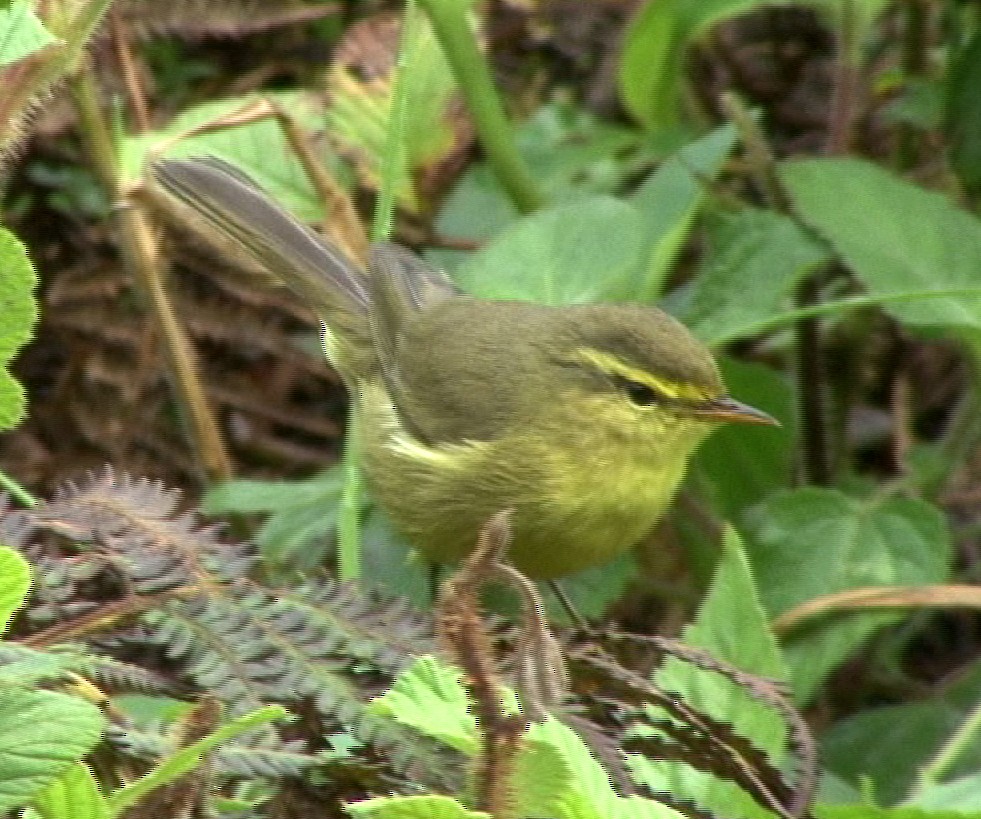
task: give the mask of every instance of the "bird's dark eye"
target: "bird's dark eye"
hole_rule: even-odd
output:
[[[658,395],[656,391],[647,385],[640,382],[629,380],[624,381],[624,388],[626,395],[631,402],[639,406],[649,406],[658,402]]]

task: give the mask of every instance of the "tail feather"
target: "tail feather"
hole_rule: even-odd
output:
[[[370,339],[368,316],[369,292],[364,274],[353,261],[328,240],[314,232],[275,203],[253,180],[233,166],[216,157],[187,160],[161,160],[153,166],[152,175],[160,187],[203,219],[207,225],[274,275],[312,307],[343,342],[361,346]]]

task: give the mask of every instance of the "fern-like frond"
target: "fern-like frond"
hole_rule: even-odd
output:
[[[119,475],[107,468],[63,489],[16,524],[19,537],[7,539],[40,562],[36,602],[43,628],[26,639],[33,645],[50,645],[87,638],[105,650],[124,652],[131,643],[158,647],[160,672],[175,684],[220,700],[232,716],[275,702],[303,712],[313,708],[317,730],[299,752],[272,735],[272,729],[248,740],[265,748],[265,755],[239,753],[239,771],[266,772],[291,768],[316,751],[323,735],[339,731],[351,733],[368,748],[384,749],[385,756],[422,781],[445,786],[456,770],[444,753],[396,724],[366,713],[365,702],[388,686],[393,676],[415,655],[434,651],[430,620],[404,603],[325,578],[310,579],[291,589],[273,589],[252,578],[258,555],[252,545],[227,541],[221,529],[180,508],[180,494],[154,481]],[[59,548],[39,548],[54,535],[68,540]],[[123,666],[103,665],[102,670],[122,673]]]

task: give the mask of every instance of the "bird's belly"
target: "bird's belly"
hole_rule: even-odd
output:
[[[366,474],[377,501],[410,543],[429,559],[439,563],[455,563],[473,549],[481,526],[493,515],[504,509],[512,509],[513,540],[508,556],[517,568],[532,578],[550,578],[578,571],[608,561],[638,541],[652,526],[668,504],[683,473],[683,463],[669,473],[662,466],[633,461],[625,463],[588,454],[556,464],[554,451],[536,456],[522,443],[520,451],[503,451],[494,443],[467,443],[430,449],[376,416],[364,417],[362,451]]]

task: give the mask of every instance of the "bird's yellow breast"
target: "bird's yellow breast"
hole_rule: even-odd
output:
[[[668,417],[660,426],[600,414],[598,423],[583,426],[581,414],[574,420],[554,414],[557,430],[520,429],[498,441],[426,446],[403,429],[383,387],[369,382],[360,388],[362,451],[365,470],[378,502],[416,549],[435,562],[454,563],[472,550],[482,524],[499,510],[512,509],[514,537],[509,557],[518,569],[536,579],[571,573],[609,560],[638,541],[660,517],[682,479],[688,456],[709,428]]]

